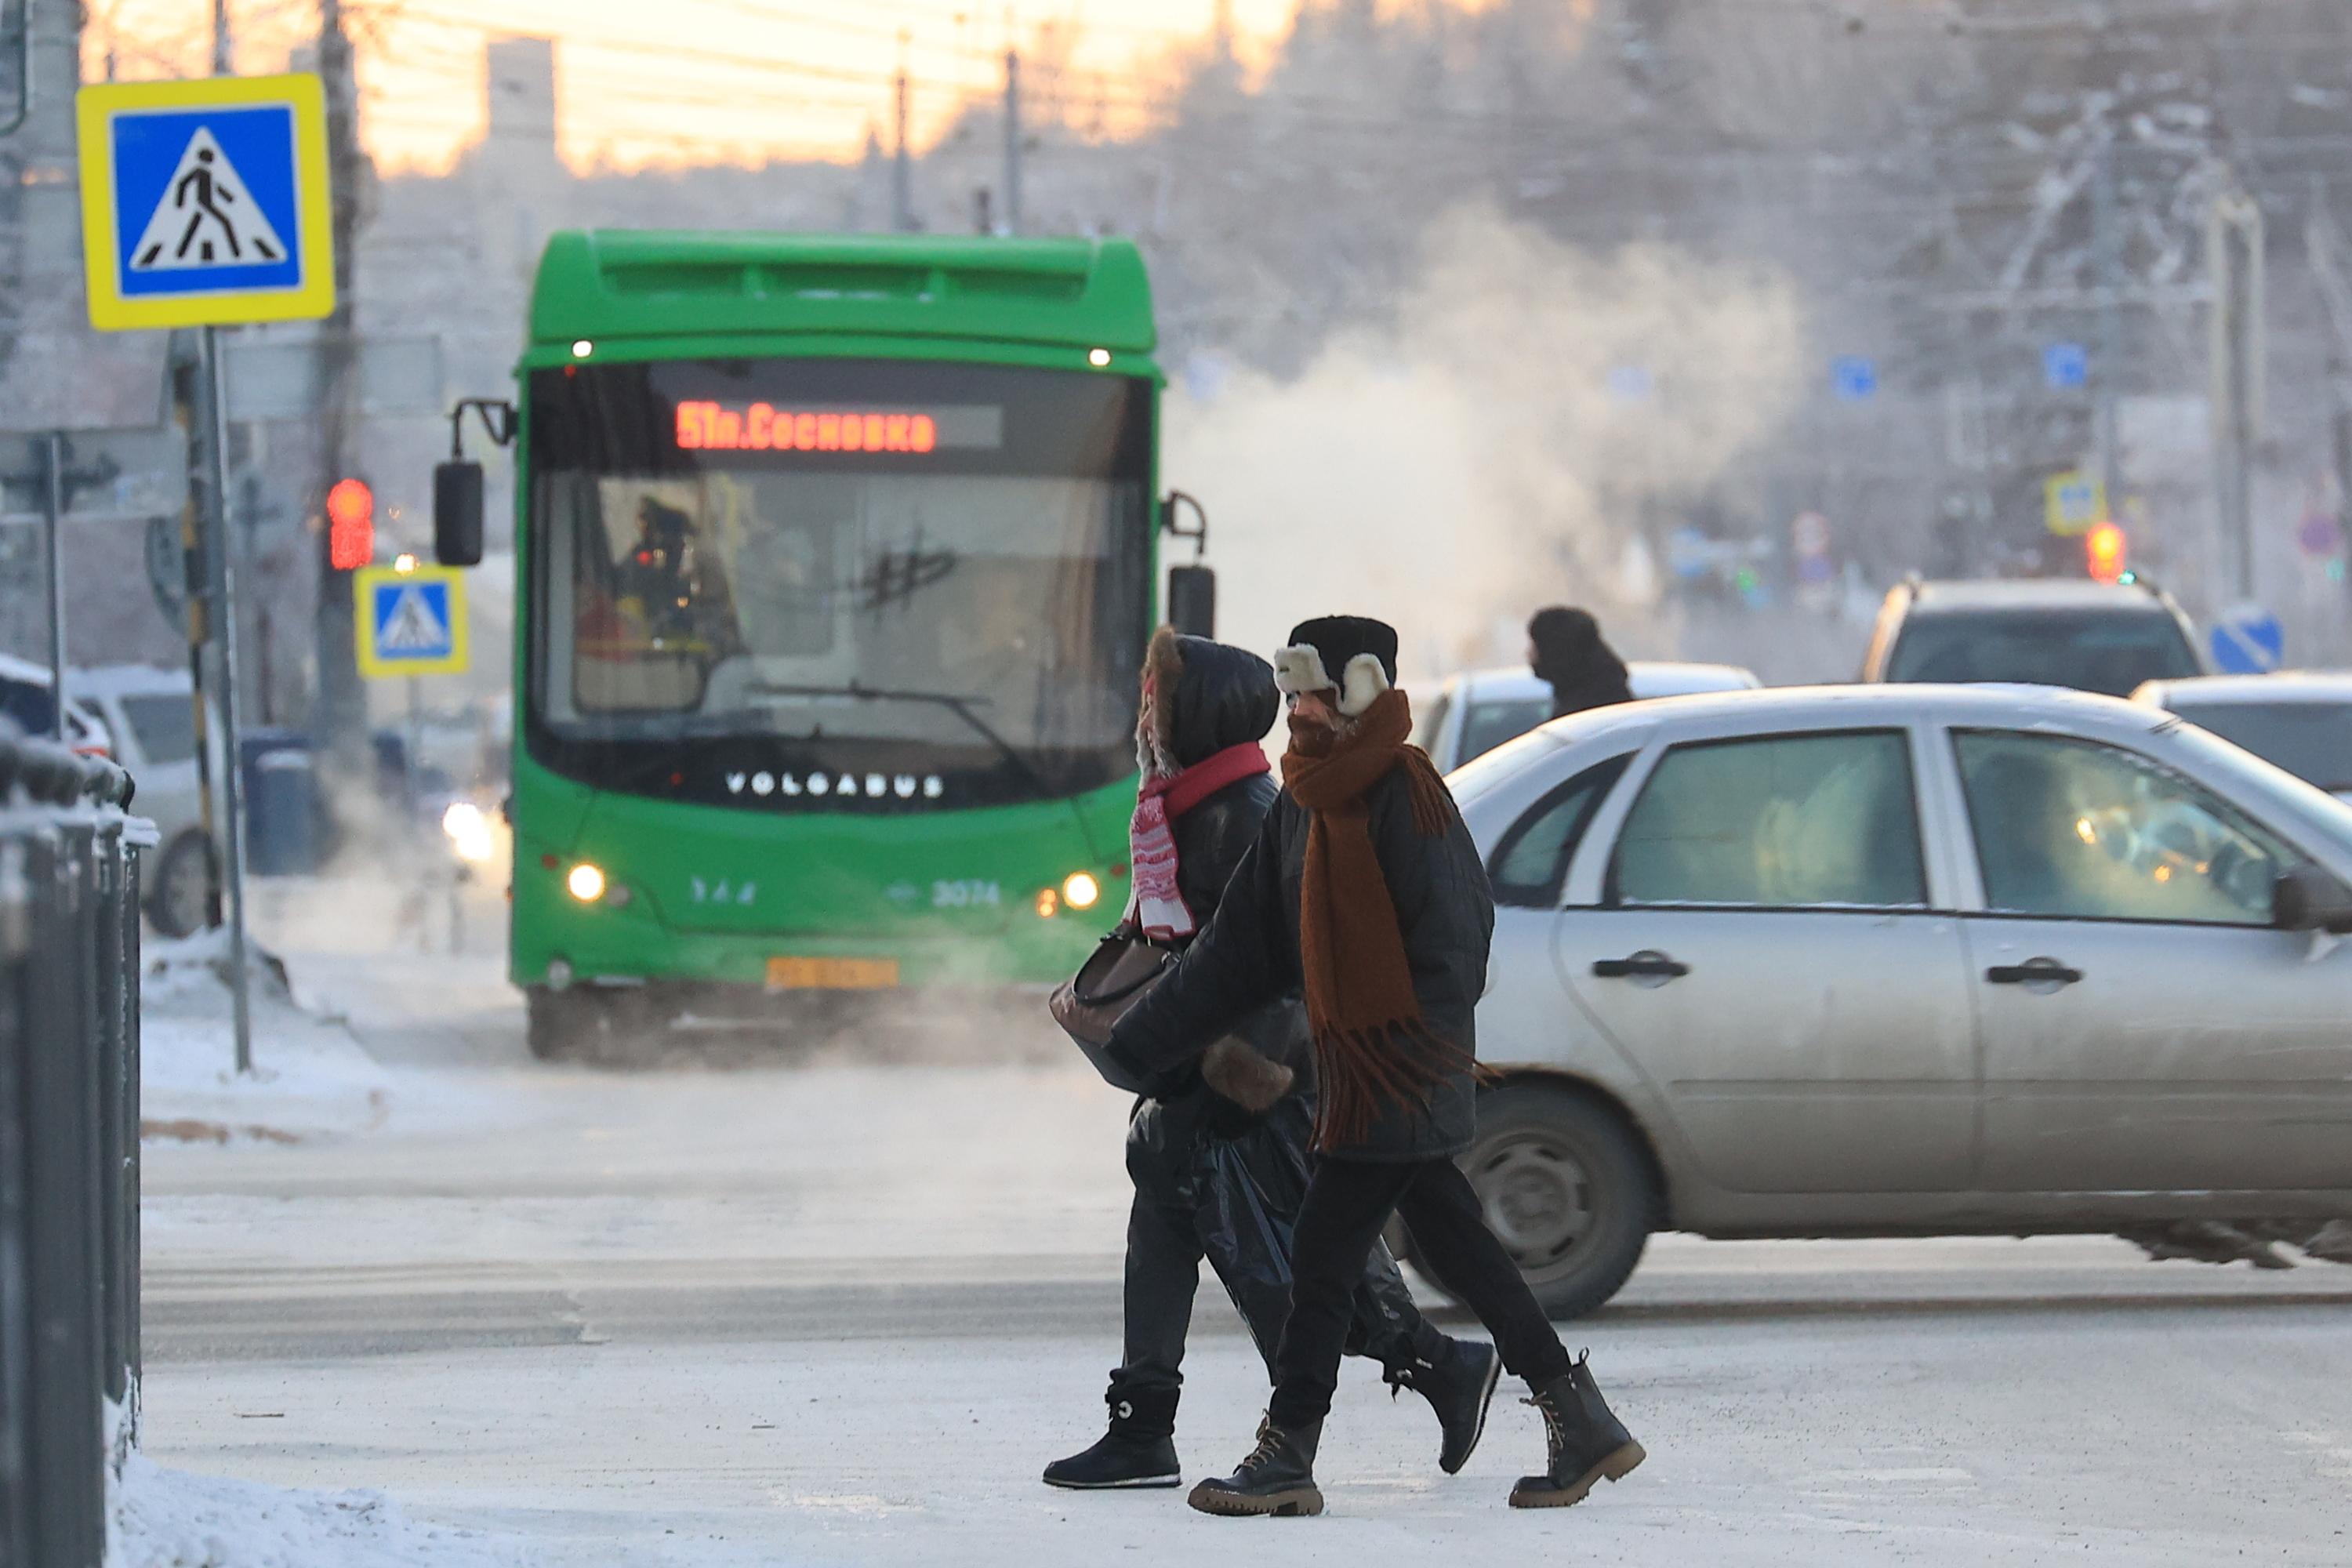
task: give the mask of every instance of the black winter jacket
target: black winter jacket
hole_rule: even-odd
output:
[[[1148,1083],[1184,1079],[1208,1044],[1271,1000],[1300,990],[1297,928],[1309,815],[1285,792],[1281,794],[1224,890],[1215,919],[1201,931],[1174,970],[1118,1022],[1109,1044]],[[1494,916],[1491,892],[1469,831],[1454,812],[1442,836],[1423,836],[1413,826],[1408,779],[1394,772],[1369,792],[1370,832],[1395,909],[1423,1021],[1433,1030],[1475,1055],[1475,1007],[1484,989]],[[1468,1146],[1475,1131],[1475,1083],[1466,1069],[1442,1081],[1427,1108],[1402,1103],[1385,1111],[1360,1142],[1322,1151],[1336,1157],[1383,1161],[1419,1161],[1454,1155]]]

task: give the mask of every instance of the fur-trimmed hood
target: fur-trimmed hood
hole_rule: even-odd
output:
[[[1145,736],[1161,755],[1179,768],[1192,766],[1230,747],[1259,742],[1273,729],[1281,704],[1272,667],[1249,651],[1162,627],[1151,638],[1142,672],[1151,689],[1142,728]]]

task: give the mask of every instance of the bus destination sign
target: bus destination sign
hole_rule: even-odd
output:
[[[995,449],[1003,443],[1003,413],[1000,407],[975,405],[921,410],[900,408],[791,407],[759,402],[739,406],[713,400],[683,400],[676,407],[675,445],[681,449],[708,450],[848,452],[928,454],[943,448]]]

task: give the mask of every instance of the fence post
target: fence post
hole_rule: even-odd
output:
[[[31,1327],[27,1124],[28,1106],[23,1070],[29,1033],[26,1026],[32,895],[27,879],[26,846],[19,837],[0,837],[0,1563],[32,1563],[34,1479],[31,1468],[36,1433],[32,1384],[33,1337]]]

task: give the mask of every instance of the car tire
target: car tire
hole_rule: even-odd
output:
[[[566,1061],[614,1068],[646,1065],[656,1053],[656,1041],[664,1020],[656,1019],[636,989],[581,986],[559,990],[535,986],[526,989],[526,1043],[532,1057],[544,1062]]]
[[[161,936],[174,940],[192,936],[207,926],[209,868],[206,840],[200,832],[185,832],[172,841],[155,861],[152,877],[148,879],[142,903],[149,921]]]
[[[1540,1306],[1555,1321],[1585,1315],[1609,1300],[1630,1278],[1663,1214],[1662,1188],[1649,1152],[1622,1112],[1594,1096],[1556,1084],[1519,1079],[1493,1088],[1479,1097],[1476,1139],[1459,1162],[1478,1196],[1487,1226],[1511,1254]],[[1436,1289],[1458,1303],[1461,1296],[1422,1258],[1407,1227],[1399,1223],[1389,1232],[1392,1249]]]

